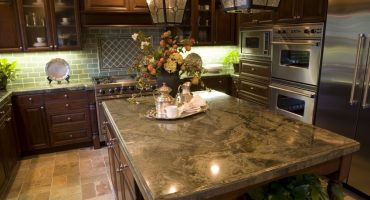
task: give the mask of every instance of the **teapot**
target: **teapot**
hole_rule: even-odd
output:
[[[192,96],[190,88],[191,84],[191,82],[185,82],[185,83],[179,86],[178,88],[177,99],[177,103],[181,104],[190,102],[190,100],[191,100],[193,96]]]
[[[166,116],[165,107],[166,107],[173,104],[174,103],[174,99],[169,93],[173,90],[164,83],[163,84],[159,89],[158,87],[157,92],[160,94],[156,96],[155,97],[155,101],[156,113],[157,117],[164,117]]]

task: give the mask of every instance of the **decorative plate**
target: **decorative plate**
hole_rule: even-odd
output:
[[[56,58],[51,60],[46,64],[45,70],[47,77],[48,75],[48,80],[58,81],[67,80],[69,78],[70,72],[70,67],[68,63],[63,59],[60,58]]]

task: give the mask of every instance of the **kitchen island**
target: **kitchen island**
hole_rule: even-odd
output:
[[[273,112],[219,92],[195,92],[206,99],[209,105],[209,111],[188,118],[177,120],[162,120],[148,119],[145,115],[147,111],[154,106],[153,97],[145,97],[140,99],[141,104],[131,104],[125,99],[107,101],[103,103],[106,119],[109,152],[114,152],[115,161],[110,155],[112,183],[118,183],[131,189],[130,195],[140,199],[141,195],[145,199],[204,199],[208,198],[221,199],[232,199],[254,186],[291,175],[309,172],[328,175],[337,180],[344,180],[348,174],[348,168],[352,153],[359,149],[359,143],[355,141],[322,129],[287,118]],[[124,190],[115,191],[119,197],[128,193]],[[122,172],[123,179],[115,177],[116,172]]]

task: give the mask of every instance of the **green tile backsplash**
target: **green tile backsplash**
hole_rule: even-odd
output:
[[[115,75],[127,74],[127,66],[120,69],[100,69],[99,60],[99,38],[116,37],[131,35],[131,34],[140,30],[144,31],[148,35],[152,35],[154,43],[159,43],[159,38],[164,29],[156,28],[142,28],[138,29],[124,28],[90,28],[82,30],[82,50],[76,51],[59,51],[17,53],[4,53],[0,54],[0,58],[6,58],[12,61],[17,61],[18,66],[21,70],[17,79],[14,81],[9,82],[9,88],[16,87],[32,86],[45,85],[47,82],[45,71],[45,64],[54,58],[63,58],[70,64],[71,70],[71,75],[70,79],[71,83],[76,82],[83,82],[90,81],[92,76]],[[192,51],[201,55],[203,59],[203,64],[214,63],[221,63],[225,54],[232,50],[238,48],[235,46],[206,46],[202,47],[193,47]]]

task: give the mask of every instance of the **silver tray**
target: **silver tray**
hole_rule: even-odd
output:
[[[202,106],[200,110],[192,112],[183,112],[178,116],[175,118],[168,118],[165,116],[161,116],[156,114],[156,112],[155,108],[150,108],[152,109],[148,110],[145,116],[148,118],[152,119],[165,120],[172,120],[181,119],[192,116],[197,114],[206,112],[209,108],[209,107],[207,104],[206,106]]]

